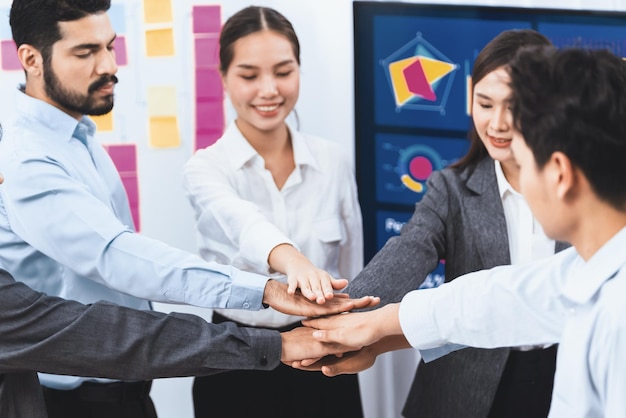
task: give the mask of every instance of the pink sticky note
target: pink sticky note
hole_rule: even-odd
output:
[[[193,33],[219,33],[221,29],[221,9],[219,5],[212,6],[193,6],[192,14],[193,16]]]
[[[128,172],[121,174],[121,179],[127,195],[131,213],[136,232],[140,230],[140,221],[139,198],[139,191],[138,176],[136,172],[134,173]]]
[[[208,68],[206,67],[217,68],[219,65],[219,34],[210,34],[208,35],[200,35],[195,37],[195,49],[196,67],[201,68]]]
[[[114,163],[117,169],[120,173],[129,172],[137,172],[136,144],[109,144],[104,146]]]
[[[126,66],[128,63],[128,57],[126,43],[124,36],[117,36],[114,42],[114,45],[116,57],[116,62],[118,66]]]
[[[195,150],[202,149],[214,144],[223,134],[223,130],[217,130],[215,131],[197,131],[196,134],[195,146]]]
[[[196,69],[196,98],[201,101],[218,100],[222,100],[224,96],[223,84],[218,70],[214,69]]]
[[[139,202],[138,183],[138,178],[137,173],[125,173],[120,175],[124,186],[127,193],[128,199],[131,207],[138,206]]]
[[[16,46],[13,40],[2,40],[0,43],[0,51],[2,66],[2,70],[22,70],[23,68],[18,58]]]
[[[196,131],[219,131],[223,130],[225,124],[224,115],[224,110],[223,101],[196,101]]]
[[[125,189],[128,199],[135,228],[138,232],[140,228],[139,193],[139,188],[137,168],[137,157],[136,144],[105,144],[103,146],[110,156],[120,175],[122,183]]]

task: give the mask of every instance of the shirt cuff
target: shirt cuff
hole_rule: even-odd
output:
[[[447,344],[440,347],[429,349],[420,350],[420,354],[425,363],[427,363],[442,357],[454,351],[460,350],[466,348],[466,346],[458,344]]]
[[[231,295],[226,307],[229,309],[238,309],[256,311],[264,309],[262,302],[265,288],[269,277],[264,276],[257,274],[243,271],[233,268],[231,275],[232,284],[231,287]]]
[[[410,344],[415,348],[422,350],[438,347],[446,343],[441,338],[433,316],[434,308],[432,301],[433,292],[439,289],[422,289],[413,291],[405,295],[401,302],[399,310],[399,320],[403,333]]]

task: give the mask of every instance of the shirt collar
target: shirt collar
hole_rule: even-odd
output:
[[[622,256],[623,252],[626,247],[626,227],[624,227],[594,254],[587,262],[581,261],[581,265],[571,269],[572,273],[568,279],[563,291],[563,295],[575,303],[582,304],[589,302],[595,295],[606,281],[610,280],[626,263],[626,258]]]
[[[261,158],[256,151],[245,138],[234,122],[228,126],[224,134],[223,139],[227,139],[224,146],[227,148],[230,159],[235,169],[240,169],[247,163],[255,158]],[[288,126],[290,132],[294,154],[294,159],[296,166],[308,165],[319,170],[319,165],[302,134]]]
[[[86,146],[88,146],[88,141],[94,137],[96,129],[95,123],[86,116],[83,116],[77,125],[73,134],[73,137],[77,139],[82,142]]]
[[[518,194],[512,187],[506,178],[503,172],[500,161],[494,160],[496,177],[498,188],[499,194],[502,200],[505,197],[507,192],[508,192],[514,195]]]
[[[96,126],[87,116],[83,116],[80,122],[60,109],[42,100],[30,96],[19,90],[16,99],[16,106],[20,114],[29,119],[36,120],[38,124],[42,125],[62,138],[69,140],[78,132],[86,138],[87,135],[91,137],[95,134]]]

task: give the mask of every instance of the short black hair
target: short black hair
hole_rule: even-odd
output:
[[[626,210],[626,170],[624,166],[626,159],[626,61],[605,50],[591,50],[579,48],[557,49],[553,47],[533,47],[521,49],[510,65],[511,82],[513,93],[512,110],[515,127],[521,132],[539,168],[543,168],[553,153],[558,151],[562,152],[583,172],[597,196],[619,210]]]
[[[40,51],[45,60],[49,59],[52,45],[62,38],[58,23],[77,20],[92,14],[107,12],[111,4],[111,0],[13,0],[10,12],[10,23],[13,39],[18,47],[23,44],[31,45]]]

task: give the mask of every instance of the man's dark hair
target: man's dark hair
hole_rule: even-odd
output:
[[[535,47],[522,49],[510,65],[511,82],[513,91],[512,111],[515,127],[521,132],[536,161],[539,168],[543,168],[553,153],[559,151],[564,153],[585,175],[598,197],[620,210],[626,209],[626,170],[624,166],[626,159],[626,61],[605,50],[588,50],[579,48],[559,49],[552,47]]]
[[[58,23],[77,20],[89,15],[105,12],[110,8],[111,0],[13,0],[10,13],[10,22],[13,39],[18,47],[23,44],[29,44],[39,50],[45,60],[49,60],[52,45],[62,38]]]

